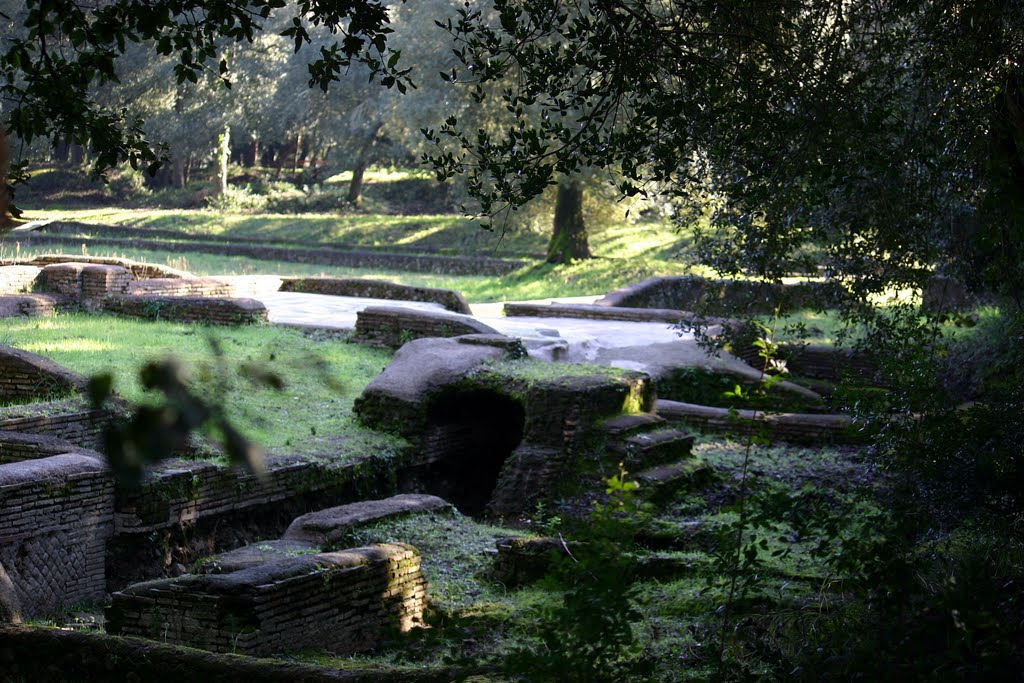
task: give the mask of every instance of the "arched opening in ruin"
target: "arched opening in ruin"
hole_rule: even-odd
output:
[[[493,493],[504,462],[521,442],[525,423],[525,412],[520,402],[494,391],[479,389],[453,391],[437,398],[428,408],[424,451],[417,460],[417,465],[408,472],[410,476],[403,487],[444,497],[466,515],[480,515],[484,513]]]

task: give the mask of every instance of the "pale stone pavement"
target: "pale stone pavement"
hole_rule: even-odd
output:
[[[506,317],[501,314],[503,303],[471,305],[474,317],[504,334],[523,339],[531,356],[542,360],[592,363],[642,371],[658,376],[671,369],[682,367],[702,367],[756,381],[761,373],[728,354],[717,357],[708,356],[698,345],[691,334],[683,333],[666,323],[640,322],[555,318]],[[369,306],[397,306],[420,310],[444,311],[439,304],[285,292],[256,292],[253,297],[265,303],[271,323],[349,330],[355,327],[356,313]],[[599,296],[540,300],[528,303],[593,303]]]

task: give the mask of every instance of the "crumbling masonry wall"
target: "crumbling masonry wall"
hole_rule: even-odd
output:
[[[93,457],[71,453],[0,465],[0,562],[10,576],[20,601],[23,617],[51,614],[77,602],[103,599],[105,592],[105,562],[106,544],[113,531],[113,485],[105,464]]]
[[[85,378],[43,357],[7,346],[0,346],[0,403],[11,403],[32,401],[43,398],[70,394],[84,388],[86,382]]]
[[[420,556],[413,547],[397,543],[289,558],[226,574],[192,575],[138,584],[114,595],[107,617],[109,633],[148,637],[172,644],[192,646],[218,652],[233,652],[257,656],[304,648],[321,648],[342,655],[375,647],[385,629],[392,627],[405,631],[421,623],[426,600],[426,585],[420,570]]]

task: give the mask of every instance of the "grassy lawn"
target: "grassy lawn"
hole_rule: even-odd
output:
[[[223,404],[230,419],[251,438],[269,449],[302,454],[341,454],[366,449],[386,449],[395,446],[389,438],[358,426],[352,415],[352,402],[390,360],[389,352],[340,341],[310,337],[297,330],[277,327],[215,328],[163,322],[138,321],[103,315],[67,314],[52,318],[8,319],[0,330],[0,342],[45,356],[84,375],[112,372],[116,391],[129,400],[143,403],[159,398],[145,392],[138,382],[138,371],[148,360],[173,356],[188,370],[193,385],[200,394]],[[286,386],[280,392],[256,387],[238,374],[240,364],[257,363],[283,377]],[[211,339],[224,351],[221,359],[213,352]]]
[[[452,275],[440,273],[420,273],[259,260],[243,257],[213,255],[183,250],[179,252],[86,246],[86,254],[94,256],[117,256],[166,265],[201,275],[253,275],[260,274],[376,278],[417,286],[437,287],[461,291],[470,303],[526,300],[559,297],[600,295],[634,282],[658,275],[680,275],[689,272],[681,263],[645,257],[627,259],[599,258],[567,265],[553,265],[541,262],[526,266],[505,276],[465,275]],[[29,258],[36,255],[58,253],[74,255],[82,253],[82,249],[64,248],[51,245],[24,247],[9,239],[0,243],[0,258]]]

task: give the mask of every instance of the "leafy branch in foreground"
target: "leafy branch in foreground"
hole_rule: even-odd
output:
[[[263,471],[263,450],[235,427],[226,412],[224,390],[226,375],[230,372],[218,343],[211,338],[210,342],[217,364],[217,380],[213,396],[203,397],[191,386],[183,367],[172,358],[147,363],[139,372],[140,383],[148,391],[156,391],[163,397],[158,403],[136,406],[126,419],[113,422],[105,435],[105,453],[116,477],[130,484],[139,482],[146,465],[188,452],[194,444],[192,437],[195,432],[218,438],[231,465],[240,465],[257,474]],[[254,363],[245,363],[237,371],[255,386],[281,391],[285,385],[280,376]],[[100,408],[112,397],[113,379],[111,374],[99,374],[90,378],[87,389],[93,407]]]

